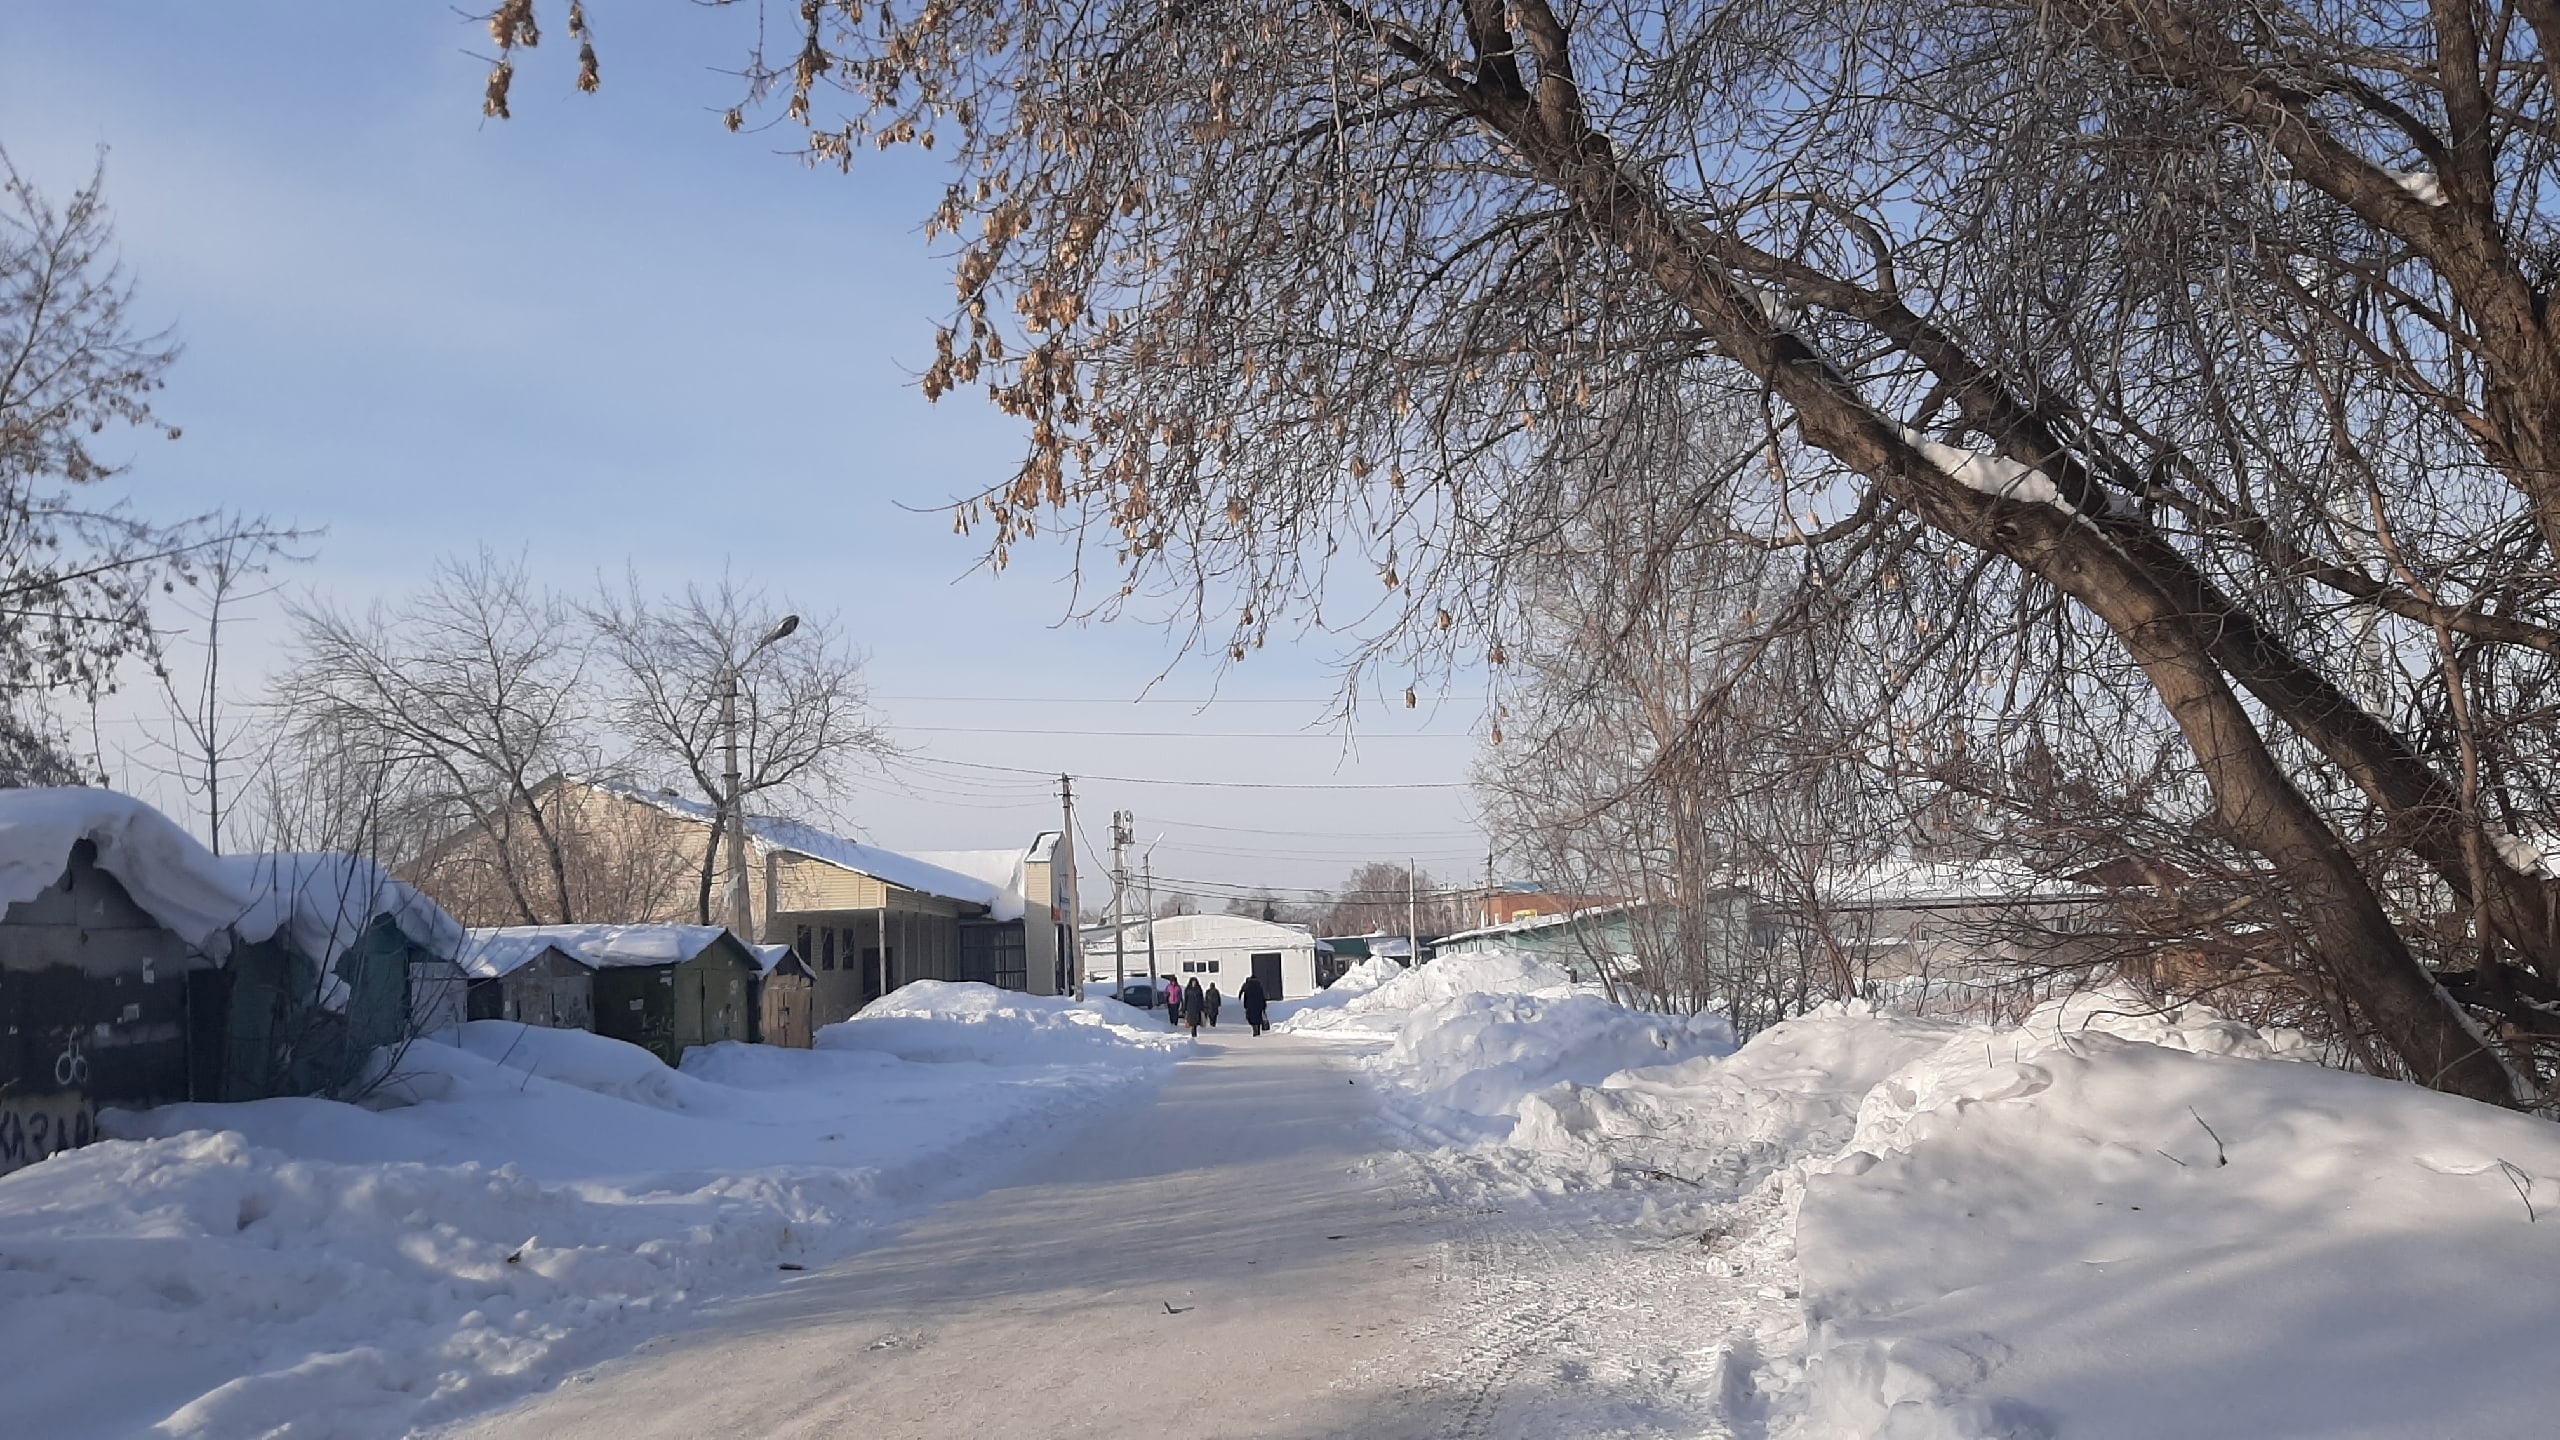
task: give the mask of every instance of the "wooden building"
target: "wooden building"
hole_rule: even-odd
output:
[[[586,1030],[595,1029],[594,965],[552,941],[538,936],[511,935],[503,930],[480,929],[469,932],[461,963],[468,982],[467,1011],[470,1020],[506,1020],[547,1028]]]
[[[814,974],[790,946],[780,944],[757,944],[749,947],[759,958],[762,968],[756,984],[756,1040],[761,1043],[788,1048],[812,1048],[814,1044],[813,1001]]]

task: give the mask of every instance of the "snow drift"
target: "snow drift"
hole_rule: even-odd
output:
[[[1137,1050],[1169,1055],[1185,1050],[1184,1040],[1157,1023],[1133,1023],[1125,1017],[1147,1013],[1112,1001],[1081,1004],[1069,998],[1035,996],[972,983],[922,980],[910,983],[870,1005],[849,1020],[822,1029],[814,1041],[820,1050],[872,1052],[921,1063],[974,1063],[999,1066],[1089,1063],[1100,1057]]]
[[[1080,1020],[1072,1004],[949,985],[891,997],[903,1048],[798,1051],[730,1044],[690,1052],[680,1073],[618,1040],[491,1021],[462,1026],[455,1044],[412,1043],[372,1108],[306,1098],[109,1115],[120,1137],[0,1177],[0,1342],[16,1360],[0,1394],[14,1433],[51,1436],[382,1436],[436,1424],[544,1386],[569,1369],[622,1349],[714,1295],[770,1283],[781,1263],[823,1264],[921,1203],[976,1187],[1075,1113],[1167,1073],[1171,1039]],[[1011,1039],[1037,1048],[989,1064]]]
[[[2125,992],[2101,991],[2046,1005],[2015,1027],[1982,1027],[1835,1005],[1771,1029],[1727,1055],[1695,1032],[1669,1037],[1699,1053],[1588,1074],[1655,1016],[1604,1023],[1533,960],[1447,969],[1444,961],[1298,1021],[1292,1028],[1384,1042],[1369,1059],[1399,1120],[1462,1149],[1470,1184],[1644,1188],[1707,1208],[1739,1297],[1761,1297],[1723,1362],[1759,1372],[1736,1387],[1736,1426],[1793,1440],[2134,1440],[2138,1437],[2406,1437],[2545,1434],[2560,1403],[2560,1379],[2540,1354],[2551,1293],[2560,1293],[2560,1131],[2545,1121],[2313,1064],[2300,1035],[2254,1030],[2197,1005],[2162,1013]],[[1450,1125],[1453,1106],[1488,1124]]]
[[[1392,974],[1323,1008],[1301,1008],[1280,1021],[1289,1033],[1386,1041],[1385,1050],[1362,1062],[1398,1096],[1393,1115],[1428,1140],[1445,1144],[1487,1140],[1508,1132],[1522,1103],[1559,1082],[1595,1082],[1623,1070],[1730,1051],[1733,1041],[1729,1026],[1715,1016],[1677,1017],[1630,1010],[1575,982],[1560,968],[1536,957],[1509,952],[1481,952],[1451,957]]]

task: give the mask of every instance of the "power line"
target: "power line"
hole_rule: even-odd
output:
[[[1378,831],[1302,830],[1218,825],[1206,822],[1159,819],[1150,823],[1177,828],[1217,831],[1225,833],[1300,838],[1331,838],[1397,840],[1478,840],[1483,838],[1480,831]]]
[[[874,695],[868,698],[877,703],[980,703],[991,704],[1184,705],[1201,708],[1213,705],[1283,705],[1336,707],[1342,697],[1337,695],[1317,698],[1259,697],[1141,697],[1130,699],[1090,696]],[[1481,692],[1438,697],[1444,700],[1478,700],[1486,698]]]
[[[1077,773],[1078,779],[1110,783],[1153,785],[1180,788],[1274,790],[1363,791],[1462,790],[1473,788],[1470,782],[1311,782],[1195,780]],[[995,772],[1043,776],[1053,773],[1045,770],[932,757],[910,757],[924,763]]]
[[[1474,739],[1472,733],[1440,731],[1397,732],[1383,731],[1354,736],[1308,730],[1282,731],[1114,730],[945,726],[888,723],[878,729],[917,733],[1093,738],[1288,739],[1337,741],[1347,745],[1373,739]]]

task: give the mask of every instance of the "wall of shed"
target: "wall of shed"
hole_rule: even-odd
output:
[[[204,1061],[219,1055],[220,978],[194,949],[142,911],[113,877],[95,867],[93,850],[84,842],[67,858],[64,876],[53,887],[0,913],[0,1173],[95,1137],[95,1104],[142,1105],[209,1096],[218,1070]]]
[[[595,972],[555,949],[548,949],[502,978],[473,984],[474,995],[489,997],[474,1007],[473,1018],[503,1019],[545,1028],[584,1030],[595,1028]]]
[[[814,1032],[813,1013],[814,977],[777,970],[762,977],[758,985],[758,1039],[761,1043],[788,1048],[812,1048]]]

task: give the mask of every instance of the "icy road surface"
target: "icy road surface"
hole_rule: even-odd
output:
[[[1323,1042],[1220,1027],[1149,1103],[1131,1103],[991,1192],[943,1206],[865,1254],[766,1294],[710,1308],[697,1326],[570,1378],[554,1391],[451,1433],[474,1437],[872,1437],[1043,1436],[1464,1437],[1537,1434],[1638,1435],[1725,1433],[1693,1409],[1719,1382],[1715,1363],[1683,1364],[1688,1322],[1675,1322],[1659,1255],[1639,1257],[1618,1240],[1561,1237],[1558,1214],[1512,1217],[1455,1200],[1376,1123],[1371,1084]],[[1685,1254],[1671,1267],[1686,1281],[1701,1274]]]

